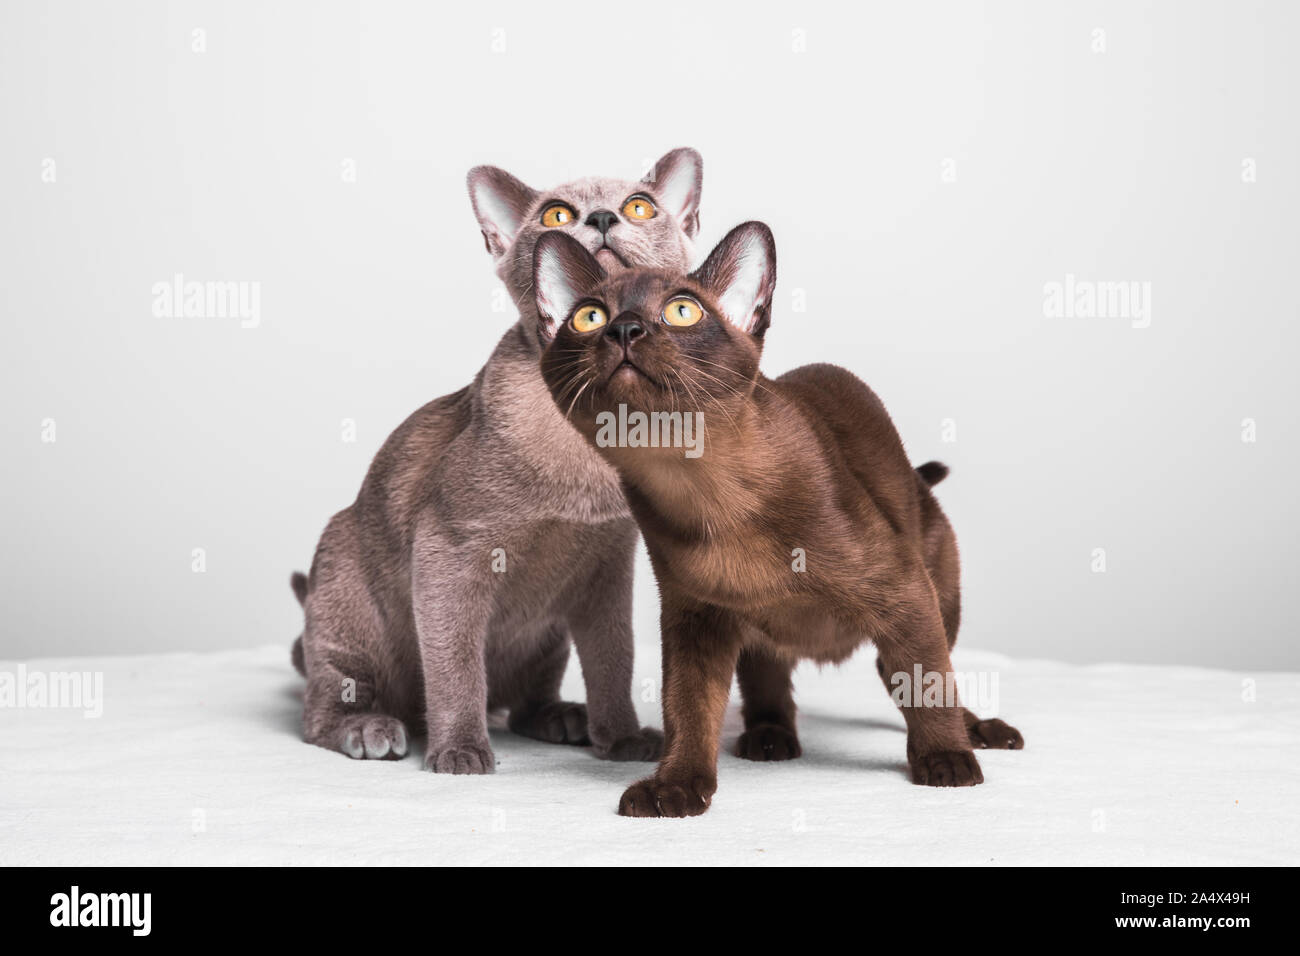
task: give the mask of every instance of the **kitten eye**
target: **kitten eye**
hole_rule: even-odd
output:
[[[668,302],[663,311],[663,318],[667,324],[680,327],[692,326],[702,319],[704,312],[700,305],[692,299],[682,296],[674,298]]]
[[[588,305],[577,309],[571,320],[571,324],[575,331],[582,333],[593,331],[605,325],[607,321],[607,314],[600,306]]]
[[[568,226],[576,220],[576,212],[569,206],[563,203],[553,203],[543,211],[541,219],[542,224],[548,227]]]
[[[625,203],[622,210],[624,216],[632,220],[647,220],[656,216],[656,210],[652,202],[644,196],[634,196]]]

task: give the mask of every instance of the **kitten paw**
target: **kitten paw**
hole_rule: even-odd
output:
[[[557,701],[510,713],[508,720],[509,729],[520,735],[550,743],[578,745],[589,744],[587,709],[585,704]]]
[[[1023,749],[1024,741],[1020,732],[1014,727],[999,719],[979,720],[967,727],[971,747],[978,749]]]
[[[794,759],[800,757],[802,752],[796,733],[789,728],[776,724],[762,723],[747,729],[739,738],[734,752],[736,756],[753,761],[781,761]]]
[[[941,787],[971,786],[983,783],[983,775],[973,751],[941,751],[913,757],[910,762],[912,780],[913,784]]]
[[[495,763],[493,752],[487,743],[482,744],[465,744],[455,745],[438,750],[431,750],[426,754],[425,769],[438,773],[461,774],[483,774],[494,773]]]
[[[659,759],[662,753],[664,740],[661,732],[653,728],[645,727],[636,733],[617,739],[606,746],[596,744],[593,749],[597,758],[614,761],[654,761]]]
[[[339,731],[340,750],[346,755],[355,759],[400,759],[406,755],[408,748],[408,737],[404,724],[398,719],[383,714],[358,714],[344,720]]]
[[[716,790],[716,781],[702,776],[691,778],[648,778],[629,787],[622,796],[618,810],[619,815],[633,817],[663,817],[678,818],[702,814],[708,809],[713,795]]]

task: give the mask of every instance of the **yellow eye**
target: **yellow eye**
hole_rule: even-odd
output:
[[[541,222],[548,227],[568,226],[576,220],[576,213],[572,208],[562,203],[554,203],[546,208],[543,212]]]
[[[632,220],[647,220],[656,216],[656,209],[650,200],[642,196],[634,196],[627,201],[622,210],[624,216]]]
[[[681,327],[691,326],[700,321],[704,314],[699,304],[692,299],[682,296],[671,299],[664,308],[663,317],[666,322],[671,325]]]
[[[578,332],[583,333],[595,330],[605,325],[607,321],[607,314],[600,306],[592,305],[580,307],[572,318],[571,323],[573,328]]]

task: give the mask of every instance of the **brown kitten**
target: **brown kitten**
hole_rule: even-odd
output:
[[[938,462],[912,469],[892,422],[877,396],[850,372],[832,365],[808,365],[771,381],[757,371],[776,278],[772,235],[761,222],[734,228],[694,274],[644,268],[609,276],[587,251],[560,234],[540,237],[534,259],[543,377],[561,411],[619,474],[634,516],[645,538],[661,591],[664,693],[665,752],[654,776],[627,789],[618,812],[633,816],[682,816],[703,813],[715,791],[718,738],[734,673],[745,701],[738,755],[759,761],[799,757],[790,674],[799,659],[841,662],[867,640],[877,644],[881,676],[922,672],[949,675],[960,606],[956,538],[929,487],[947,472]],[[971,746],[1021,747],[1021,735],[1002,721],[981,721],[961,706],[938,706],[914,699],[903,710],[912,780],[934,786],[974,785],[984,779]]]

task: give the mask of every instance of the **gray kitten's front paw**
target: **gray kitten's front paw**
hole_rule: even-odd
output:
[[[509,728],[520,735],[551,743],[578,745],[589,744],[587,707],[583,704],[557,701],[535,707],[511,712],[508,721]]]
[[[456,744],[439,750],[429,749],[425,759],[425,769],[438,773],[463,774],[484,774],[493,773],[495,769],[495,759],[489,744]]]
[[[615,761],[657,761],[662,754],[664,741],[662,732],[654,728],[644,727],[637,733],[620,738],[605,746],[597,744],[592,748],[598,758]]]

